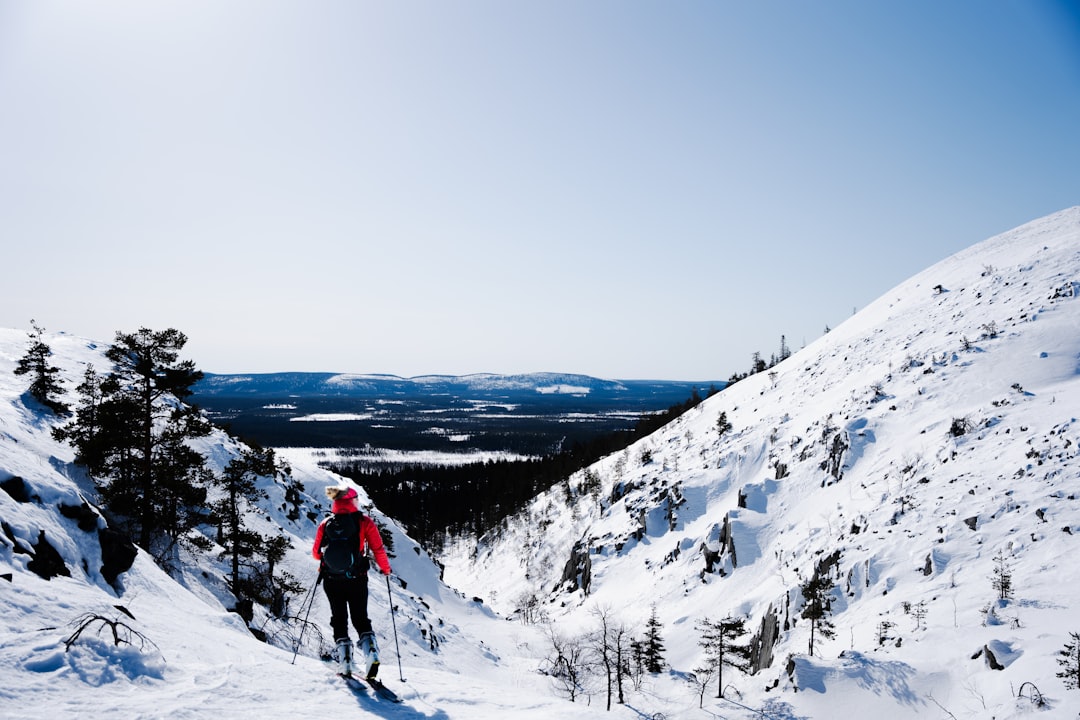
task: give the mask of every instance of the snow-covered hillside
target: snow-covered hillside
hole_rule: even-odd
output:
[[[355,696],[316,658],[328,644],[309,630],[294,661],[297,630],[257,609],[252,628],[269,636],[270,643],[260,642],[231,609],[234,600],[223,586],[227,567],[214,556],[185,555],[185,565],[171,578],[140,552],[112,586],[103,573],[102,531],[108,527],[95,508],[93,484],[73,462],[72,448],[54,441],[49,430],[59,422],[25,392],[30,380],[12,372],[30,343],[26,331],[1,329],[0,342],[0,618],[0,719],[106,717],[118,720],[141,718],[322,718],[349,713],[363,717],[426,718],[502,718],[510,709],[524,717],[593,717],[586,707],[570,707],[551,694],[530,657],[517,658],[516,636],[484,606],[439,582],[440,567],[388,517],[371,513],[392,532],[394,579],[389,585],[373,574],[369,608],[383,651],[383,678],[406,699],[400,706]],[[310,588],[318,570],[309,553],[317,520],[328,510],[322,488],[342,479],[315,467],[293,467],[305,490],[298,513],[287,502],[282,487],[266,478],[262,486],[269,496],[247,520],[262,533],[280,526],[295,546],[281,565]],[[61,334],[45,334],[68,390],[77,386],[88,363],[105,369],[104,344]],[[219,432],[199,445],[218,471],[240,450],[236,442]],[[329,611],[320,588],[309,615],[328,633]],[[67,650],[65,643],[85,619],[98,616]],[[394,604],[400,667],[390,614],[390,597]],[[289,614],[298,614],[305,598],[293,598]],[[123,642],[114,645],[111,624],[115,624]],[[51,580],[39,576],[43,564],[49,564]]]
[[[700,716],[672,689],[679,676],[704,663],[696,621],[743,615],[770,664],[754,676],[726,671],[726,697],[775,717],[1076,718],[1080,712],[1080,690],[1068,690],[1056,675],[1058,655],[1080,623],[1080,387],[1080,208],[1072,208],[978,244],[916,275],[778,366],[733,385],[651,437],[573,477],[481,543],[462,543],[446,558],[448,582],[481,594],[500,612],[511,614],[535,595],[540,611],[561,628],[593,629],[600,611],[640,629],[654,604],[664,626],[670,675],[652,682],[648,693],[665,693],[667,717],[760,717],[724,700],[709,702]],[[834,639],[817,638],[812,658],[801,588],[818,569],[836,585],[830,597]],[[1012,579],[1011,598],[1000,602],[995,572]]]
[[[405,699],[399,706],[353,695],[323,668],[310,633],[293,663],[293,630],[257,612],[254,625],[272,640],[260,643],[230,608],[219,560],[192,556],[174,578],[139,554],[113,587],[102,573],[101,533],[92,484],[50,432],[56,420],[26,395],[27,380],[12,373],[29,340],[22,330],[0,330],[0,718],[74,717],[145,718],[321,718],[337,716],[479,720],[514,718],[863,718],[1077,718],[1080,694],[1055,677],[1057,654],[1080,625],[1080,571],[1073,560],[1080,530],[1080,208],[1073,208],[972,247],[916,276],[788,360],[730,387],[627,451],[603,460],[545,495],[493,536],[453,547],[444,571],[390,519],[372,511],[393,533],[395,579],[389,588],[373,575],[370,608],[383,651],[383,676]],[[627,690],[626,702],[605,713],[603,688],[594,681],[572,704],[541,671],[551,656],[548,628],[570,637],[594,630],[600,616],[625,624],[638,637],[654,605],[661,624],[668,669]],[[687,679],[703,662],[695,623],[741,614],[760,638],[755,676],[725,671],[725,698],[702,697]],[[318,468],[297,466],[293,473],[305,486],[297,521],[280,487],[266,480],[269,497],[250,521],[281,527],[295,543],[283,566],[310,586],[316,571],[308,552],[326,485],[340,479]],[[816,570],[836,584],[830,600],[835,637],[817,639],[812,657],[800,588]],[[87,362],[105,368],[104,342],[47,334],[68,389],[77,386]],[[65,642],[88,613],[131,627],[130,643],[117,644],[101,622],[66,649]],[[201,447],[219,469],[239,447],[217,434]],[[529,595],[541,600],[529,613],[551,625],[507,621]],[[45,580],[35,572],[50,554],[43,539],[69,574]],[[1004,566],[1013,580],[1011,599],[1000,603],[991,579]],[[311,615],[326,630],[328,611],[319,591]],[[400,644],[400,670],[389,611],[391,594]]]

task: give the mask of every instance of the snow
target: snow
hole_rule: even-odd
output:
[[[391,519],[372,509],[394,538],[392,582],[372,574],[369,607],[383,653],[382,678],[405,699],[399,706],[352,694],[319,662],[316,632],[306,635],[294,660],[295,631],[258,611],[252,624],[271,638],[259,642],[234,612],[216,557],[188,555],[171,577],[140,552],[116,591],[101,577],[97,536],[60,514],[58,505],[94,504],[93,485],[50,431],[56,421],[25,394],[26,379],[11,372],[28,345],[26,331],[0,329],[0,482],[21,477],[33,496],[25,503],[0,490],[0,717],[219,718],[320,718],[338,716],[488,720],[514,718],[912,718],[1078,718],[1080,694],[1055,677],[1057,653],[1080,626],[1080,423],[1080,208],[1072,208],[971,247],[911,278],[777,367],[734,384],[648,438],[571,478],[572,489],[599,478],[596,494],[555,488],[480,542],[458,539],[436,562]],[[671,669],[648,677],[609,713],[598,686],[571,704],[540,671],[549,652],[546,625],[519,622],[513,613],[528,592],[541,597],[543,614],[560,633],[585,633],[604,610],[639,633],[655,605]],[[700,697],[685,679],[703,662],[694,627],[698,620],[740,613],[756,629],[770,607],[779,610],[781,626],[771,665],[752,677],[725,670],[726,698]],[[341,479],[316,465],[314,450],[287,457],[305,492],[300,520],[287,518],[282,488],[266,478],[267,499],[249,520],[285,531],[295,543],[282,566],[311,588],[316,570],[309,554],[316,518],[326,510],[322,487]],[[811,657],[799,589],[818,561],[837,553],[832,611],[836,637],[818,640]],[[67,388],[77,386],[87,363],[106,368],[101,341],[47,333]],[[44,580],[28,569],[29,549],[43,532],[72,575]],[[573,546],[588,547],[592,578],[589,594],[558,583]],[[996,557],[1005,558],[1014,576],[1014,598],[998,602],[991,584]],[[218,434],[199,443],[219,469],[238,450],[236,442]],[[328,608],[317,590],[310,616],[327,632]],[[67,648],[65,642],[88,615],[101,617]],[[107,622],[133,634],[116,646]],[[1043,708],[1031,703],[1031,684],[1047,699]],[[732,425],[722,436],[715,427],[722,411]],[[892,624],[883,643],[877,637],[883,621]],[[706,551],[720,560],[706,571]]]
[[[445,560],[449,583],[489,597],[496,611],[511,614],[523,593],[551,599],[545,610],[560,627],[591,628],[596,608],[608,608],[638,628],[654,602],[665,628],[669,663],[684,673],[702,662],[693,622],[741,613],[756,628],[769,608],[780,608],[783,628],[772,666],[753,677],[737,676],[731,682],[741,704],[782,717],[997,717],[1078,717],[1080,694],[1056,679],[1056,655],[1079,626],[1080,574],[1072,561],[1080,528],[1079,429],[1080,371],[1080,208],[1073,208],[980,243],[915,276],[775,368],[737,383],[627,451],[600,461],[587,472],[600,479],[599,492],[566,500],[564,488],[544,495],[492,537],[458,544]],[[834,640],[818,640],[814,657],[808,655],[808,623],[800,618],[800,589],[821,557],[840,551],[833,604]],[[573,546],[582,542],[590,549],[592,580],[589,596],[556,583]],[[754,717],[718,700],[697,715],[669,681],[659,708],[669,717]],[[1014,572],[1015,598],[998,609],[990,578],[999,552]],[[1050,703],[1041,709],[1016,694],[1032,682]],[[893,623],[896,639],[879,647],[875,629],[884,621]],[[724,411],[733,429],[720,438],[715,425]],[[829,451],[838,436],[847,446],[835,459]],[[925,602],[926,617],[917,623],[911,609]],[[725,552],[720,539],[726,526],[733,552]],[[722,556],[707,573],[705,553]],[[961,436],[949,431],[958,421],[969,430]],[[1004,670],[992,670],[986,648]]]
[[[403,466],[422,465],[456,466],[479,463],[528,460],[536,457],[502,451],[471,450],[460,452],[425,450],[410,451],[385,448],[366,448],[362,450],[343,448],[286,447],[276,449],[277,455],[288,460],[292,464],[341,463],[360,460],[366,465],[382,464]],[[450,440],[457,440],[452,435]]]
[[[289,418],[290,422],[338,422],[361,421],[369,420],[376,416],[371,413],[362,414],[350,413],[317,413]]]
[[[590,388],[585,386],[563,385],[552,385],[546,386],[536,387],[537,394],[556,394],[579,395],[586,395],[590,393]]]
[[[94,499],[91,483],[73,462],[71,448],[53,441],[49,431],[55,423],[25,392],[24,378],[12,373],[28,342],[25,331],[0,329],[0,482],[21,477],[34,497],[22,503],[0,490],[0,617],[0,717],[9,720],[51,717],[170,718],[321,718],[348,713],[362,717],[502,719],[509,711],[520,717],[596,717],[596,708],[569,705],[552,694],[536,660],[519,649],[536,643],[537,632],[496,618],[488,608],[439,582],[439,567],[390,520],[373,511],[390,529],[395,539],[394,578],[389,584],[373,574],[369,607],[383,653],[382,678],[405,699],[401,705],[353,695],[318,659],[320,643],[308,632],[294,661],[295,633],[258,613],[253,624],[273,636],[270,644],[257,641],[237,614],[227,611],[232,602],[222,587],[223,566],[212,557],[186,557],[183,571],[171,578],[140,552],[133,567],[121,576],[122,592],[116,592],[98,573],[102,558],[95,536],[60,515],[56,506]],[[261,520],[281,526],[295,543],[283,564],[310,589],[318,571],[309,553],[315,522],[291,522],[282,511],[282,491],[266,480],[270,499],[262,504]],[[99,343],[62,334],[46,336],[68,389],[78,384],[87,363],[108,367]],[[342,479],[316,466],[312,457],[294,453],[287,459],[306,488],[305,509],[326,513],[322,487]],[[22,550],[30,549],[41,531],[62,556],[72,576],[44,580],[26,568],[31,556],[15,550],[9,531]],[[220,469],[236,451],[235,442],[216,434],[203,448]],[[329,611],[320,588],[309,615],[328,633]],[[68,650],[64,644],[86,618],[98,616]],[[400,666],[390,616],[390,597],[396,607]],[[108,623],[116,623],[128,641],[115,646]],[[290,610],[296,615],[302,598]]]

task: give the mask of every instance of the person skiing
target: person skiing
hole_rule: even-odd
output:
[[[346,485],[326,487],[325,493],[332,502],[332,514],[322,521],[317,529],[312,552],[314,558],[320,561],[320,576],[331,611],[330,621],[335,643],[335,658],[341,675],[351,676],[354,666],[353,647],[348,628],[349,619],[359,635],[359,649],[364,662],[364,676],[374,678],[378,672],[379,658],[377,643],[367,611],[368,588],[367,575],[370,563],[365,551],[369,548],[381,573],[389,576],[392,571],[380,533],[373,520],[357,508],[357,490]]]

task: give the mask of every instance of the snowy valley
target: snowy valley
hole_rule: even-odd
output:
[[[371,510],[393,539],[393,581],[372,574],[370,610],[384,653],[383,677],[405,700],[397,706],[350,693],[320,662],[321,639],[257,607],[251,624],[235,613],[217,553],[192,554],[169,576],[140,552],[114,582],[102,572],[106,521],[96,512],[94,484],[50,432],[57,419],[26,395],[26,381],[12,372],[27,343],[26,331],[0,329],[0,633],[0,717],[204,718],[209,717],[318,718],[345,714],[392,718],[813,718],[1080,718],[1080,692],[1058,677],[1060,653],[1080,627],[1080,571],[1073,560],[1080,528],[1080,212],[1073,207],[978,244],[918,274],[775,367],[733,384],[653,435],[567,479],[488,537],[459,539],[434,559],[391,519]],[[588,672],[571,692],[554,671],[552,633],[568,639],[590,637],[602,620],[640,637],[653,612],[661,624],[665,669],[637,678],[608,712],[604,673]],[[270,477],[251,521],[293,541],[281,565],[309,589],[317,572],[309,550],[317,521],[327,509],[321,490],[339,477],[297,462],[291,473],[302,489],[298,499]],[[744,617],[756,672],[723,671],[723,699],[714,684],[702,689],[701,620]],[[87,364],[105,366],[103,341],[56,334],[47,337],[67,388],[75,388]],[[820,579],[829,632],[811,641],[805,587]],[[198,447],[219,472],[241,448],[234,440],[215,432]],[[325,626],[329,610],[316,591],[310,618]],[[72,642],[78,622],[89,615],[103,619]],[[66,571],[46,579],[38,572],[48,558]],[[135,633],[115,644],[114,626]],[[297,596],[284,616],[295,615],[305,599]]]

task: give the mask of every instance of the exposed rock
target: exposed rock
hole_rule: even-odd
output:
[[[76,521],[80,529],[86,532],[91,532],[97,528],[99,515],[92,509],[88,503],[84,502],[80,505],[75,505],[59,504],[60,514],[65,517]]]
[[[991,669],[1000,671],[1005,669],[1005,666],[999,663],[994,653],[988,646],[983,646],[982,652],[985,656],[987,664]]]
[[[752,675],[771,666],[773,659],[773,650],[779,639],[780,625],[777,612],[771,604],[762,619],[760,627],[751,639],[749,663]]]
[[[102,528],[98,532],[102,558],[102,566],[100,571],[105,580],[115,588],[117,579],[120,574],[130,569],[138,552],[136,547],[126,535],[109,528]]]
[[[822,558],[816,564],[815,569],[815,573],[821,577],[825,577],[831,574],[838,569],[841,556],[841,550],[837,550]]]
[[[233,612],[236,612],[240,617],[244,619],[246,623],[251,623],[254,617],[254,604],[252,600],[248,599],[240,599],[237,602]]]
[[[16,554],[32,554],[31,550],[24,546],[24,542],[17,538],[11,526],[6,522],[0,522],[0,527],[7,538],[11,541],[13,548],[13,552]]]
[[[580,588],[588,595],[591,588],[591,560],[587,546],[580,540],[574,545],[561,577],[561,582],[568,583],[571,592]]]
[[[705,573],[715,572],[717,565],[721,564],[724,557],[729,555],[733,569],[738,564],[730,526],[730,512],[724,515],[723,523],[713,525],[708,536],[702,545],[702,552],[706,562]],[[721,569],[722,575],[725,571]]]
[[[821,464],[821,469],[827,472],[837,481],[841,480],[843,475],[843,461],[844,455],[850,446],[850,442],[845,432],[837,432],[833,437],[828,447],[826,459]]]
[[[40,530],[37,543],[33,545],[34,557],[27,563],[27,568],[44,579],[49,580],[56,576],[70,576],[70,572],[59,552],[50,544],[46,538],[44,530]]]
[[[16,501],[22,503],[30,502],[31,498],[28,486],[21,477],[16,476],[0,482],[0,487]]]

